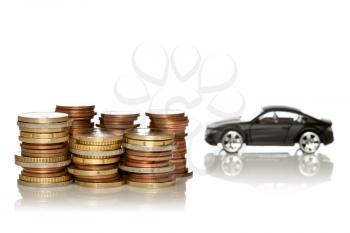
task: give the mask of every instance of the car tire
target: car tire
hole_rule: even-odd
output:
[[[321,144],[321,140],[318,134],[312,131],[306,131],[301,135],[299,139],[299,143],[300,149],[304,152],[308,154],[312,154],[316,152],[319,148]]]
[[[228,153],[233,153],[238,152],[241,148],[244,142],[243,136],[237,131],[235,130],[230,130],[226,132],[225,132],[222,137],[221,140],[222,146],[224,150]]]

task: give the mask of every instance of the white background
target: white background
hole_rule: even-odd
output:
[[[347,1],[298,1],[250,1],[193,1],[185,0],[169,1],[159,0],[138,1],[28,0],[0,1],[0,48],[1,140],[0,173],[1,181],[0,204],[2,232],[13,230],[23,230],[32,232],[85,231],[165,231],[176,232],[188,230],[195,231],[280,232],[349,232],[348,216],[350,207],[348,132],[350,57],[350,7]],[[79,206],[75,207],[71,200],[52,208],[44,204],[32,203],[29,208],[19,201],[22,197],[18,191],[16,181],[20,169],[14,165],[13,155],[19,148],[16,114],[29,111],[53,111],[56,104],[68,101],[95,103],[99,112],[117,103],[114,95],[113,86],[117,77],[132,69],[131,56],[136,46],[146,41],[157,42],[170,51],[180,43],[194,44],[204,55],[213,52],[229,53],[237,61],[238,73],[237,80],[234,85],[246,98],[245,115],[252,116],[258,113],[263,105],[278,104],[295,106],[313,115],[332,119],[336,142],[320,150],[334,162],[333,173],[329,181],[301,190],[291,189],[287,186],[257,189],[247,184],[230,182],[199,173],[187,182],[185,198],[180,200],[179,208],[166,204],[156,211],[146,203],[141,204],[137,201],[124,204],[120,203],[107,208],[100,208],[94,205],[95,195],[85,197],[86,208]],[[200,135],[195,139],[202,144],[190,150],[199,162],[211,150]],[[194,117],[205,118],[206,112],[198,111]],[[287,151],[291,148],[281,148],[280,151]],[[173,87],[174,93],[182,91]]]

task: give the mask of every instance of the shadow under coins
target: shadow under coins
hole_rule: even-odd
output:
[[[273,187],[273,188],[286,187],[300,189],[307,189],[325,182],[330,181],[333,169],[333,164],[327,156],[322,154],[304,154],[298,155],[296,152],[294,155],[287,153],[243,153],[239,155],[237,154],[226,154],[221,151],[217,154],[212,153],[208,153],[205,158],[205,165],[206,173],[211,176],[232,182],[239,183],[248,184],[256,188]]]
[[[188,179],[184,178],[177,179],[176,185],[171,187],[155,189],[149,189],[133,187],[126,185],[118,188],[102,189],[94,189],[81,187],[74,184],[62,187],[50,188],[40,188],[17,185],[22,198],[15,202],[15,206],[16,210],[44,210],[57,209],[94,210],[98,209],[105,210],[163,210],[167,209],[178,210],[183,210],[186,202],[186,183]]]

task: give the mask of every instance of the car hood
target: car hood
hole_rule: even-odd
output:
[[[232,118],[220,121],[217,121],[212,123],[208,125],[207,124],[207,128],[216,128],[230,124],[235,123],[240,123],[241,121],[240,122],[241,117],[235,117],[237,118]]]
[[[320,119],[322,122],[330,126],[332,125],[332,124],[331,120],[327,119]]]

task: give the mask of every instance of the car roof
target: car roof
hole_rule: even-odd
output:
[[[302,113],[302,111],[296,108],[285,106],[275,105],[271,105],[273,106],[267,106],[263,107],[263,112],[274,111],[282,111],[298,113]]]

